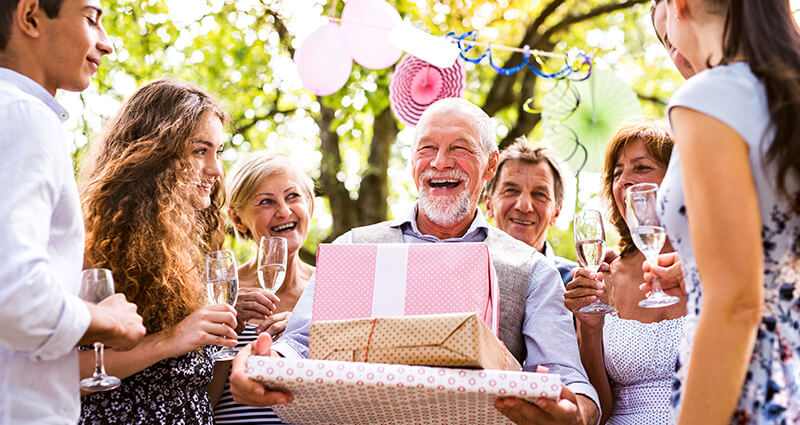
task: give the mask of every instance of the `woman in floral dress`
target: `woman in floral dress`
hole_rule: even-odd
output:
[[[105,363],[108,374],[122,378],[122,385],[114,390],[83,396],[80,424],[213,424],[212,408],[205,387],[211,380],[215,363],[212,357],[219,345],[236,346],[236,312],[228,305],[207,305],[203,260],[206,252],[220,248],[223,237],[221,207],[224,197],[220,156],[226,115],[213,99],[198,88],[176,80],[164,79],[146,84],[125,101],[116,117],[109,123],[88,164],[82,194],[87,236],[85,260],[90,267],[104,267],[112,270],[117,290],[138,306],[148,332],[143,341],[130,351],[106,350]],[[93,353],[85,350],[80,357],[82,377],[92,375]]]
[[[666,35],[675,48],[698,72],[674,94],[667,111],[677,144],[660,191],[660,212],[670,240],[680,257],[687,293],[686,333],[680,349],[673,398],[673,419],[681,424],[737,423],[742,424],[800,424],[800,35],[787,0],[667,0]]]

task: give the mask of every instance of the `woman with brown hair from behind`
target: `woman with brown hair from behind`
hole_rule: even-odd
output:
[[[226,113],[210,96],[194,86],[173,79],[161,79],[144,85],[125,101],[97,144],[82,177],[82,196],[87,235],[85,259],[86,266],[111,268],[117,289],[137,305],[147,330],[144,340],[131,351],[106,350],[105,364],[109,374],[124,379],[116,390],[84,395],[80,424],[180,423],[211,424],[213,420],[209,398],[204,388],[212,378],[216,346],[236,346],[236,312],[228,305],[208,305],[203,276],[204,253],[220,248],[223,240],[221,206],[225,198],[220,157]],[[91,376],[93,367],[93,353],[84,350],[80,355],[81,377]]]

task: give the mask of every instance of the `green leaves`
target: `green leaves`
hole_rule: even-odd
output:
[[[345,3],[319,0],[177,0],[171,1],[106,0],[103,21],[116,50],[102,65],[96,79],[98,94],[120,100],[136,87],[157,77],[172,76],[189,81],[212,93],[233,116],[233,130],[223,159],[229,167],[243,152],[262,149],[289,152],[305,170],[319,181],[343,181],[346,191],[324,190],[312,227],[309,247],[328,237],[334,224],[361,225],[373,219],[352,209],[386,211],[386,205],[408,205],[415,188],[407,171],[411,131],[400,131],[402,141],[391,140],[389,164],[368,162],[373,150],[387,146],[372,143],[374,134],[386,136],[386,125],[377,130],[376,117],[389,106],[388,90],[392,69],[369,70],[354,64],[349,82],[341,91],[321,99],[303,90],[292,61],[294,50],[309,32],[326,21],[319,14],[340,15]],[[597,64],[614,70],[640,94],[646,114],[662,116],[660,99],[666,99],[681,82],[650,28],[647,0],[389,0],[403,18],[436,35],[477,29],[480,41],[513,46],[526,44],[562,53],[574,47],[594,52]],[[541,134],[538,118],[519,111],[527,98],[533,96],[537,106],[552,84],[523,71],[513,77],[500,77],[486,63],[468,67],[466,98],[489,109],[501,123],[500,139],[518,134]],[[335,111],[329,127],[338,136],[338,159],[321,150],[320,102]],[[504,66],[520,63],[509,52],[495,51],[495,63]],[[389,176],[380,187],[360,187],[365,175]],[[75,129],[93,140],[100,130],[98,125]],[[561,67],[559,60],[546,60],[547,67]],[[382,205],[360,203],[363,197]],[[347,203],[335,198],[347,196]],[[90,105],[97,98],[87,97]],[[86,122],[102,122],[95,118]]]

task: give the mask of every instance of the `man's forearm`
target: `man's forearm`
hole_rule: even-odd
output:
[[[581,414],[584,425],[595,425],[598,423],[599,417],[600,412],[597,406],[592,399],[582,394],[576,394],[576,398]]]

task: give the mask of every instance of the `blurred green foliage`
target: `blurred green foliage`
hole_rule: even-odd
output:
[[[104,23],[116,50],[101,66],[95,80],[97,89],[81,98],[83,111],[75,129],[75,160],[77,165],[86,149],[86,140],[94,140],[117,103],[142,83],[167,75],[193,82],[213,94],[231,114],[232,122],[223,159],[229,168],[241,153],[262,149],[288,152],[315,179],[320,178],[321,151],[316,117],[321,103],[335,110],[334,129],[339,136],[343,167],[336,177],[346,185],[351,197],[358,196],[361,178],[370,166],[367,160],[375,115],[387,107],[391,69],[369,70],[354,64],[351,78],[341,91],[320,99],[301,88],[291,58],[301,39],[325,20],[318,16],[340,16],[344,2],[315,0],[155,0],[104,0]],[[552,35],[554,51],[563,53],[575,47],[595,55],[596,66],[609,67],[640,94],[647,115],[663,117],[663,103],[682,81],[652,32],[648,2],[607,13],[596,13]],[[399,0],[390,2],[405,20],[436,35],[477,29],[480,40],[513,46],[518,44],[532,20],[550,6],[562,3],[542,25],[553,27],[606,6],[626,3],[622,0],[569,0],[548,2],[533,0]],[[401,133],[392,147],[388,170],[389,186],[387,201],[390,207],[407,207],[415,191],[409,177],[410,133],[400,125]],[[485,62],[478,66],[468,65],[466,98],[482,106],[497,75]],[[328,238],[331,227],[330,202],[325,193],[319,195],[305,250],[312,255],[318,243]],[[559,255],[574,259],[571,229],[552,228],[548,237]],[[496,112],[499,139],[504,137],[520,117],[516,107],[508,107]],[[251,243],[237,243],[232,237],[227,241],[243,261],[255,251]],[[547,90],[550,82],[538,79],[534,105]],[[495,51],[493,61],[503,63],[509,56],[509,52]],[[562,65],[560,60],[547,59],[543,66],[555,69]],[[539,125],[531,133],[532,140],[540,139]],[[521,93],[521,81],[512,86],[515,93]]]

